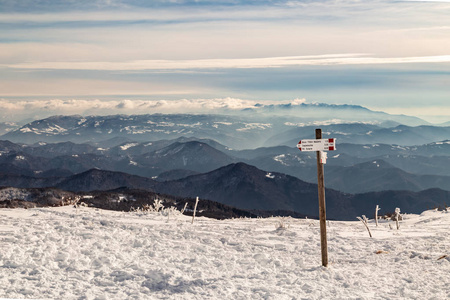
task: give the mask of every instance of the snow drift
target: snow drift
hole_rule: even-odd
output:
[[[449,283],[450,211],[427,211],[419,215],[405,215],[398,230],[389,228],[388,220],[376,227],[374,223],[368,222],[374,238],[370,239],[361,221],[345,222],[332,221],[328,223],[328,241],[330,264],[328,268],[321,267],[319,225],[317,220],[284,218],[218,220],[199,218],[191,225],[191,218],[174,213],[138,212],[125,213],[82,207],[65,206],[56,208],[0,209],[0,298],[69,299],[343,299],[450,299]]]

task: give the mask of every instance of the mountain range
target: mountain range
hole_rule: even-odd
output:
[[[438,141],[448,140],[450,136],[450,127],[430,126],[420,126],[414,127],[403,125],[399,125],[394,127],[382,128],[377,125],[361,124],[352,123],[354,124],[337,124],[321,126],[323,134],[323,138],[336,138],[340,143],[363,144],[372,144],[376,143],[389,144],[404,146],[414,146],[432,143]],[[280,133],[267,140],[264,145],[269,146],[285,145],[290,146],[298,144],[299,137],[306,139],[313,139],[317,126],[306,126],[304,127],[296,127]]]
[[[273,146],[286,145],[294,148],[300,138],[306,139],[313,138],[315,125],[306,126],[302,123],[295,122],[296,117],[280,116],[267,117],[259,115],[234,116],[216,115],[191,115],[185,114],[167,115],[155,114],[153,115],[137,115],[127,116],[123,115],[103,116],[55,116],[31,122],[17,129],[5,134],[0,138],[14,142],[31,144],[38,142],[46,142],[55,143],[63,141],[70,141],[76,143],[96,142],[122,138],[126,138],[140,142],[147,142],[184,137],[193,137],[214,140],[229,147],[237,149],[252,149],[264,146]],[[345,142],[355,144],[380,143],[402,145],[419,145],[448,139],[450,135],[450,127],[430,126],[425,125],[414,127],[378,121],[369,123],[350,123],[327,125],[322,125],[324,138],[332,137],[338,139],[341,144]]]
[[[69,142],[52,144],[42,143],[31,145],[22,145],[0,140],[0,173],[7,175],[21,175],[42,178],[56,176],[65,177],[95,168],[103,170],[117,171],[155,179],[159,181],[178,179],[191,175],[208,172],[232,163],[243,162],[257,167],[263,170],[288,174],[308,182],[316,183],[316,158],[314,152],[301,152],[297,149],[283,146],[236,151],[211,140],[197,141],[193,139],[180,138],[172,141],[167,140],[144,143],[128,143],[110,148],[97,148],[88,144],[76,144]],[[439,188],[450,191],[450,155],[440,157],[447,149],[450,154],[450,143],[443,142],[413,147],[403,147],[379,144],[375,145],[361,145],[345,144],[335,152],[331,152],[326,167],[327,186],[344,192],[355,193],[386,190],[385,189],[418,191],[430,188]],[[416,153],[426,154],[430,156],[414,155]]]
[[[242,163],[237,163],[226,166],[204,174],[194,175],[178,180],[159,182],[146,178],[119,172],[106,171],[94,169],[65,178],[53,178],[41,179],[23,176],[0,176],[0,185],[21,188],[26,187],[41,188],[50,187],[73,192],[111,191],[123,187],[183,197],[194,197],[198,196],[203,199],[207,199],[240,209],[251,211],[257,210],[270,211],[282,210],[310,216],[317,216],[317,185],[302,181],[295,177],[279,173],[273,173],[260,170],[255,167]],[[431,189],[419,192],[401,191],[388,191],[359,194],[349,194],[326,188],[327,214],[331,219],[350,220],[361,214],[370,214],[378,203],[383,209],[381,213],[392,213],[396,207],[401,207],[403,212],[417,213],[433,207],[444,207],[450,200],[450,192],[437,189]]]
[[[123,188],[181,197],[193,198],[197,196],[247,211],[258,210],[260,215],[268,211],[300,216],[317,216],[317,179],[316,152],[300,152],[295,146],[300,139],[313,139],[316,127],[313,115],[319,111],[327,113],[342,112],[341,116],[355,114],[354,119],[360,114],[362,122],[327,121],[325,116],[319,118],[324,138],[332,137],[337,139],[335,151],[329,151],[325,171],[327,203],[330,219],[353,219],[356,215],[367,214],[378,204],[388,213],[400,206],[404,212],[415,212],[432,207],[444,206],[449,202],[450,180],[450,127],[425,125],[419,119],[377,113],[358,106],[298,105],[294,106],[262,106],[234,115],[195,115],[181,114],[171,115],[55,116],[21,125],[4,123],[0,128],[4,134],[0,143],[0,185],[19,188],[53,188],[73,192],[116,191]],[[308,117],[293,117],[292,111],[312,112]],[[400,124],[402,120],[410,126]]]

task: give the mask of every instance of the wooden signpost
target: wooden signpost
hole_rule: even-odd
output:
[[[301,151],[316,151],[317,155],[317,164],[318,186],[319,210],[320,227],[321,237],[321,243],[322,265],[327,268],[328,262],[327,242],[326,225],[326,211],[325,196],[324,173],[324,169],[323,164],[325,164],[327,156],[325,151],[332,151],[336,149],[335,144],[335,139],[322,139],[322,130],[317,128],[315,132],[316,138],[315,140],[302,140],[298,143],[297,148]]]

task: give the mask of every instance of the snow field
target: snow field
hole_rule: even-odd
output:
[[[321,267],[319,224],[317,220],[284,218],[217,220],[197,218],[193,225],[190,217],[178,215],[168,217],[156,212],[148,213],[138,212],[128,213],[108,211],[82,207],[76,209],[70,206],[55,208],[0,210],[0,298],[69,299],[450,299],[450,259],[449,255],[450,243],[450,212],[427,211],[420,215],[406,215],[399,230],[389,228],[386,222],[376,227],[373,222],[368,222],[374,238],[370,239],[363,224],[357,220],[350,222],[328,221],[328,245],[330,264],[328,268]],[[281,222],[286,228],[277,228]]]

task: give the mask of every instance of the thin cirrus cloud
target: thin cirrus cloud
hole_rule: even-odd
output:
[[[406,2],[435,2],[440,3],[438,2],[446,3],[450,3],[450,0],[403,0]]]
[[[265,68],[276,68],[293,66],[348,65],[394,64],[411,63],[435,63],[450,62],[450,55],[414,57],[388,57],[384,58],[365,56],[361,54],[339,54],[335,55],[303,56],[276,57],[241,59],[210,59],[188,60],[146,60],[123,62],[50,62],[20,63],[6,66],[15,69],[79,70],[125,71],[154,70],[185,70],[208,69]]]

